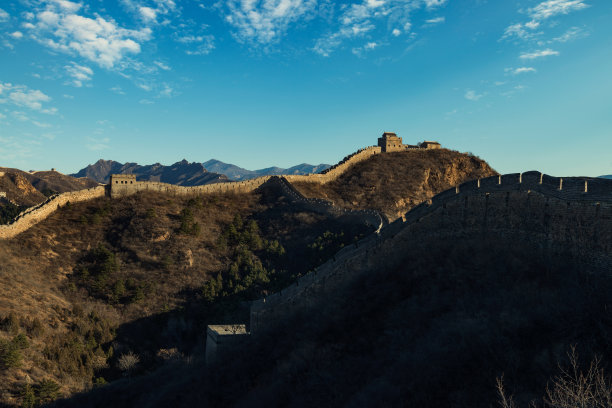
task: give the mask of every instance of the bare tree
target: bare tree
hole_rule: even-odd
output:
[[[129,375],[136,367],[140,361],[139,356],[131,351],[127,353],[121,355],[118,361],[118,366],[121,371],[123,371],[124,375]]]
[[[547,386],[546,395],[544,399],[545,405],[555,408],[612,408],[612,387],[609,380],[605,375],[602,368],[600,368],[600,358],[596,357],[592,360],[586,372],[581,371],[579,366],[578,357],[574,345],[568,353],[570,365],[566,368],[559,366],[561,373],[552,380],[552,386]]]
[[[546,389],[546,395],[543,400],[543,406],[554,408],[612,408],[612,384],[600,366],[601,362],[599,357],[594,357],[585,373],[580,369],[578,356],[573,345],[568,353],[569,361],[569,367],[564,367],[559,364],[560,374],[554,377]],[[499,397],[499,407],[504,408],[517,408],[511,395],[507,395],[504,388],[503,376],[496,379],[496,386]],[[532,400],[530,407],[534,408],[538,405]]]

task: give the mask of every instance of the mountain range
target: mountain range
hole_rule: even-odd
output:
[[[111,174],[135,174],[138,180],[145,181],[158,181],[177,185],[190,186],[237,180],[243,180],[270,175],[299,175],[317,173],[331,167],[327,164],[312,165],[304,163],[288,168],[272,167],[256,170],[249,170],[213,159],[202,163],[182,161],[167,166],[157,163],[150,165],[141,165],[129,162],[124,164],[116,161],[100,159],[95,163],[84,168],[71,176],[76,177],[88,177],[101,183],[108,183]]]
[[[330,167],[330,165],[326,164],[312,165],[304,163],[288,168],[272,167],[256,170],[248,170],[232,164],[225,163],[215,159],[212,159],[203,163],[203,166],[210,171],[223,174],[232,180],[241,180],[250,179],[262,176],[273,175],[302,175],[316,173],[320,172]]]
[[[88,177],[102,183],[108,183],[111,174],[136,174],[138,181],[155,181],[185,186],[191,186],[230,181],[225,175],[207,171],[201,163],[191,163],[185,160],[180,161],[168,166],[157,163],[150,165],[140,165],[136,163],[127,163],[123,164],[117,161],[100,159],[92,165],[89,165],[75,174],[72,174],[73,177]]]

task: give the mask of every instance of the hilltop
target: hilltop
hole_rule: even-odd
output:
[[[54,170],[48,171],[37,171],[27,172],[17,169],[0,167],[0,191],[4,191],[9,199],[19,205],[31,206],[37,204],[42,201],[48,196],[59,193],[75,191],[97,186],[97,182],[89,178],[75,178],[58,172]]]
[[[325,198],[342,207],[357,209],[375,209],[381,211],[391,220],[398,218],[418,204],[429,199],[438,193],[466,181],[486,177],[497,174],[484,160],[472,155],[445,149],[422,150],[418,149],[377,155],[355,165],[335,180],[322,185],[308,182],[294,182],[293,185],[303,194],[308,197]]]

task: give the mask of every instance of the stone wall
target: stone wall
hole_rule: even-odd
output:
[[[363,224],[371,227],[378,233],[388,221],[378,211],[372,210],[355,210],[347,209],[335,206],[331,201],[315,198],[308,198],[303,195],[290,183],[284,177],[272,176],[265,185],[275,186],[278,187],[285,197],[289,199],[292,204],[300,206],[306,210],[334,217],[340,217],[344,219],[351,219],[354,224]]]
[[[191,186],[187,187],[158,182],[135,182],[132,175],[125,175],[126,183],[112,183],[107,186],[107,192],[113,198],[130,195],[142,191],[150,191],[164,193],[176,196],[190,196],[214,193],[247,193],[253,191],[269,180],[272,176],[265,176],[249,180],[223,183],[216,183],[198,186]],[[84,201],[104,196],[105,187],[102,186],[75,192],[65,193],[51,197],[44,202],[23,212],[8,225],[0,225],[0,239],[6,239],[14,237],[47,217],[59,207],[69,201],[74,202]],[[292,181],[304,181],[324,183],[334,180],[346,171],[351,166],[381,152],[380,147],[374,146],[362,149],[355,153],[346,157],[336,165],[328,169],[325,173],[306,175],[290,175],[285,177]],[[320,208],[316,202],[310,202],[311,208]],[[117,177],[117,181],[124,180]],[[369,215],[373,219],[375,215]]]
[[[34,207],[29,208],[20,214],[10,223],[6,225],[0,225],[0,239],[9,239],[28,229],[32,226],[45,219],[56,210],[69,202],[74,203],[93,199],[106,196],[106,186],[99,186],[93,188],[72,192],[63,193],[49,197],[46,201]]]
[[[612,259],[609,255],[612,251],[612,180],[575,178],[564,179],[551,177],[534,171],[521,174],[510,174],[471,181],[441,193],[407,213],[404,222],[401,218],[380,230],[380,234],[371,235],[352,246],[344,248],[330,260],[285,289],[251,303],[250,331],[255,334],[269,323],[315,305],[320,297],[331,296],[342,286],[364,273],[377,269],[396,266],[401,259],[401,242],[408,241],[417,234],[436,236],[458,236],[474,233],[479,234],[498,233],[519,234],[539,245],[550,243],[573,253],[593,268],[609,272],[612,268]]]

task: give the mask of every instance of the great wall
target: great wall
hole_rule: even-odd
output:
[[[278,320],[315,305],[320,298],[331,294],[339,287],[374,269],[392,267],[398,260],[398,243],[409,242],[412,236],[420,233],[451,236],[459,234],[500,232],[511,234],[524,234],[524,239],[533,240],[536,246],[545,242],[561,245],[568,251],[575,252],[585,263],[609,273],[612,269],[612,261],[608,255],[612,250],[612,180],[587,178],[556,178],[535,171],[496,176],[470,181],[443,192],[414,208],[403,217],[390,224],[376,211],[340,209],[327,200],[305,198],[290,183],[304,181],[324,184],[336,179],[353,165],[381,152],[426,148],[440,148],[435,142],[425,142],[419,146],[403,145],[394,134],[384,134],[378,145],[359,150],[323,173],[310,175],[268,176],[245,181],[185,187],[153,182],[139,182],[131,175],[114,175],[109,185],[54,196],[37,206],[24,211],[11,224],[0,226],[0,239],[12,238],[49,216],[58,208],[67,204],[108,196],[113,198],[134,194],[140,191],[153,191],[185,196],[212,193],[232,193],[251,192],[265,185],[279,187],[285,196],[294,203],[315,211],[337,216],[353,216],[373,227],[377,232],[340,251],[331,259],[283,290],[250,303],[250,322],[226,326],[210,326],[208,330],[207,353],[212,361],[225,344],[231,349],[249,336],[264,330]]]
[[[500,233],[517,235],[538,245],[545,243],[562,247],[564,251],[572,252],[592,268],[608,273],[612,272],[612,260],[608,255],[612,250],[612,180],[584,178],[559,178],[533,171],[489,177],[464,183],[439,194],[408,212],[405,216],[382,228],[378,234],[373,234],[338,252],[334,257],[282,290],[250,303],[250,321],[241,325],[241,340],[246,339],[245,332],[255,335],[282,319],[315,306],[319,299],[332,295],[355,279],[372,270],[395,267],[401,258],[398,254],[401,243],[406,243],[419,234],[460,237],[466,234]],[[212,333],[208,333],[208,343],[218,341],[236,346],[229,338],[232,334],[226,332],[221,340],[218,332]],[[213,362],[216,356],[211,356]]]
[[[189,187],[180,186],[157,182],[138,182],[133,175],[112,175],[110,184],[85,190],[59,194],[51,197],[44,202],[21,213],[10,224],[0,225],[0,239],[10,239],[25,231],[39,222],[45,219],[55,211],[69,202],[73,203],[85,201],[105,196],[109,196],[113,198],[134,194],[140,191],[151,191],[180,196],[189,196],[216,193],[245,193],[252,192],[275,176],[266,176],[244,181],[211,184]],[[324,184],[336,179],[354,164],[365,160],[373,155],[381,153],[381,147],[377,146],[362,149],[347,157],[324,173],[305,175],[293,175],[283,176],[289,181],[304,181]],[[306,200],[302,195],[302,200]],[[311,201],[311,205],[316,203]]]

